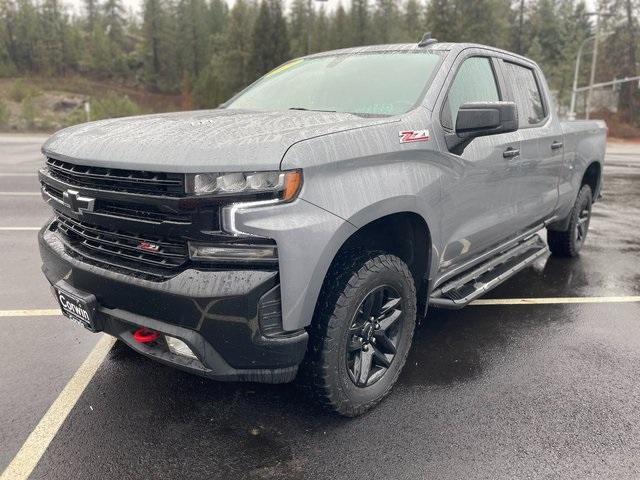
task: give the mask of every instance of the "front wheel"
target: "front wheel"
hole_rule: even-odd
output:
[[[569,223],[567,229],[562,231],[548,230],[547,234],[548,244],[553,255],[561,257],[577,257],[583,245],[587,235],[590,222],[592,205],[592,192],[589,185],[583,185],[579,192],[575,203],[571,211]]]
[[[387,395],[397,379],[406,360],[413,335],[416,317],[416,292],[413,278],[406,264],[396,256],[370,252],[361,256],[346,256],[337,261],[329,273],[322,292],[310,333],[309,352],[303,370],[316,398],[329,408],[345,416],[358,416],[374,406]]]

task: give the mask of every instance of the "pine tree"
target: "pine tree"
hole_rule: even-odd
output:
[[[271,12],[272,22],[271,36],[272,50],[272,56],[273,62],[270,68],[275,67],[290,59],[290,41],[288,33],[288,29],[286,20],[284,16],[282,0],[268,0]]]
[[[192,100],[194,108],[207,108],[216,107],[229,98],[225,78],[224,68],[226,41],[226,28],[228,17],[227,11],[223,25],[224,31],[211,34],[210,51],[211,52],[209,62],[198,76],[193,83]]]
[[[177,54],[179,66],[182,73],[183,78],[185,74],[191,79],[195,79],[205,67],[210,56],[210,41],[211,29],[208,21],[208,16],[207,6],[204,0],[180,0],[177,6]]]
[[[58,0],[44,0],[41,9],[40,20],[38,23],[38,35],[36,41],[35,56],[37,64],[36,69],[40,72],[55,75],[63,75],[65,71],[63,47],[63,25],[64,21]]]
[[[275,67],[281,64],[289,58],[289,45],[286,22],[283,16],[282,8],[280,0],[262,0],[254,26],[252,41],[252,50],[250,63],[254,79],[266,73]]]
[[[17,0],[17,12],[14,20],[15,22],[15,47],[14,45],[15,54],[14,63],[19,71],[36,71],[37,63],[36,58],[36,54],[39,32],[39,19],[37,10],[31,0]]]
[[[6,76],[10,76],[15,75],[16,71],[11,59],[5,43],[1,41],[4,37],[5,33],[3,28],[0,28],[0,77]]]
[[[99,5],[98,0],[84,0],[85,9],[86,13],[86,18],[87,32],[92,33],[97,23],[99,16],[99,12],[100,8]]]
[[[256,15],[256,5],[245,0],[237,0],[230,12],[226,31],[223,42],[223,49],[221,61],[221,70],[226,73],[222,79],[224,97],[229,98],[246,86],[254,79],[255,75],[250,65],[252,44],[252,36],[247,33],[252,31]]]
[[[634,0],[600,0],[599,4],[600,12],[610,15],[601,19],[602,23],[599,60],[596,71],[596,81],[607,81],[616,78],[630,77],[638,75],[638,44],[640,37],[638,18],[640,5]],[[640,95],[635,82],[619,84],[618,90],[618,111],[622,120],[627,123],[640,125],[640,112],[637,107],[640,103]],[[616,62],[611,62],[611,58],[615,58]]]
[[[226,26],[229,11],[227,3],[223,0],[211,0],[209,7],[209,19],[208,21],[210,30],[210,34],[214,36],[222,33]]]
[[[262,0],[259,9],[258,14],[254,26],[252,38],[252,48],[250,64],[253,76],[256,78],[262,75],[268,71],[273,67],[273,60],[270,42],[272,33],[273,20],[271,16],[271,11],[269,5],[266,0]]]
[[[425,19],[426,29],[431,32],[432,36],[440,41],[457,41],[457,30],[455,27],[457,19],[455,15],[454,0],[431,0],[428,4],[426,11]]]
[[[116,46],[123,50],[125,43],[125,21],[124,16],[125,12],[122,4],[122,0],[106,0],[103,6],[103,23],[110,41]]]
[[[375,12],[373,16],[373,26],[376,33],[375,38],[375,43],[394,43],[398,42],[401,36],[400,29],[400,14],[395,0],[377,0]]]
[[[164,23],[161,0],[145,0],[143,11],[143,16],[144,20],[143,27],[144,42],[143,47],[144,51],[145,77],[145,83],[152,87],[158,89],[160,84],[160,76],[163,69],[163,61],[161,32],[163,29]]]
[[[528,9],[526,4],[526,0],[515,0],[513,14],[514,20],[512,23],[512,31],[511,50],[522,55],[529,49],[525,45],[525,41],[527,37],[527,31],[526,27],[528,24],[526,17]]]
[[[370,18],[368,7],[368,0],[352,0],[350,15],[352,32],[351,43],[352,46],[366,45],[369,43],[370,33],[369,31],[370,27]]]
[[[624,35],[626,42],[626,48],[623,57],[621,72],[623,77],[630,77],[638,75],[638,26],[637,5],[631,0],[623,0],[621,5],[623,12]],[[640,112],[635,108],[638,103],[638,90],[635,82],[621,85],[618,106],[622,119],[630,123],[640,123]]]
[[[13,75],[16,71],[15,59],[16,57],[16,49],[15,26],[16,13],[15,4],[7,0],[0,0],[0,76],[6,76]]]
[[[540,46],[541,52],[541,57],[536,59],[545,71],[551,72],[546,76],[553,75],[552,70],[558,63],[562,61],[562,51],[563,43],[560,19],[558,13],[555,0],[541,0],[533,7],[532,16],[532,22],[534,30],[534,35]]]
[[[509,30],[511,11],[509,0],[432,0],[427,9],[427,27],[437,39],[443,41],[479,43],[503,48],[507,48],[509,44]]]
[[[293,0],[291,5],[290,16],[291,49],[293,56],[302,56],[310,53],[310,40],[313,18],[312,4],[313,0]]]
[[[325,51],[330,49],[329,26],[329,20],[327,17],[324,5],[322,5],[316,14],[314,20],[312,32],[310,51],[312,53]]]
[[[586,5],[580,1],[576,4],[574,0],[561,0],[557,6],[560,26],[560,38],[562,43],[561,52],[561,61],[550,67],[553,79],[549,80],[556,94],[558,104],[562,108],[564,105],[569,106],[576,57],[579,47],[587,37],[591,36],[591,26],[585,13]]]
[[[423,8],[421,4],[418,0],[407,0],[403,14],[404,20],[402,37],[402,41],[411,42],[416,42],[420,40],[425,31],[422,19],[422,10]]]
[[[61,34],[62,38],[62,53],[65,74],[67,72],[77,71],[79,66],[82,53],[83,35],[82,24],[68,14],[65,14],[64,22],[62,24]]]
[[[510,18],[511,13],[509,0],[476,0],[469,2],[460,0],[456,3],[457,29],[458,41],[478,43],[503,48],[509,48]]]
[[[344,48],[350,46],[351,42],[351,34],[349,18],[341,3],[340,2],[331,21],[331,35],[329,41],[329,47],[332,49]]]
[[[143,33],[142,51],[144,70],[144,81],[152,90],[169,91],[177,89],[180,79],[175,59],[175,30],[169,20],[168,8],[162,0],[145,0],[143,11]]]
[[[114,67],[111,47],[109,39],[104,28],[100,24],[96,23],[87,43],[88,44],[83,61],[84,70],[89,72],[94,76],[105,79],[112,77],[114,73]]]

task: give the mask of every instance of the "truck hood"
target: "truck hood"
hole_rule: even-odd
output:
[[[278,169],[285,153],[290,146],[298,142],[323,135],[395,121],[389,118],[366,118],[352,114],[306,111],[262,112],[222,109],[161,114],[96,121],[67,128],[52,136],[43,146],[43,153],[58,159],[86,165],[128,169],[188,173],[211,171],[253,171]]]

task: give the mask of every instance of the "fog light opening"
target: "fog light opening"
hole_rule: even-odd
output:
[[[136,330],[133,334],[134,340],[139,343],[145,344],[153,342],[157,340],[160,336],[159,332],[143,327]]]
[[[179,339],[171,336],[165,335],[165,339],[170,352],[174,354],[194,359],[197,359],[196,355],[193,352],[187,345],[186,343]]]

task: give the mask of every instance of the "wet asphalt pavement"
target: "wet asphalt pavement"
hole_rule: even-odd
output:
[[[396,388],[380,406],[361,418],[347,420],[315,408],[296,385],[223,384],[196,377],[149,361],[119,344],[109,354],[33,472],[31,478],[176,478],[264,479],[569,478],[640,478],[640,303],[597,303],[585,304],[471,306],[456,312],[432,310],[417,329],[412,351]],[[565,260],[545,257],[484,298],[640,296],[640,147],[612,145],[607,158],[603,201],[596,205],[585,250],[579,259]],[[4,468],[98,339],[59,317],[1,317],[0,345],[0,470]],[[6,256],[0,263],[0,310],[56,308],[45,281],[41,278],[34,231],[0,231],[0,247]],[[36,177],[3,177],[2,172],[29,172],[38,162],[37,143],[15,145],[0,137],[0,191],[37,191]],[[0,227],[40,225],[48,215],[38,196],[0,196]]]

